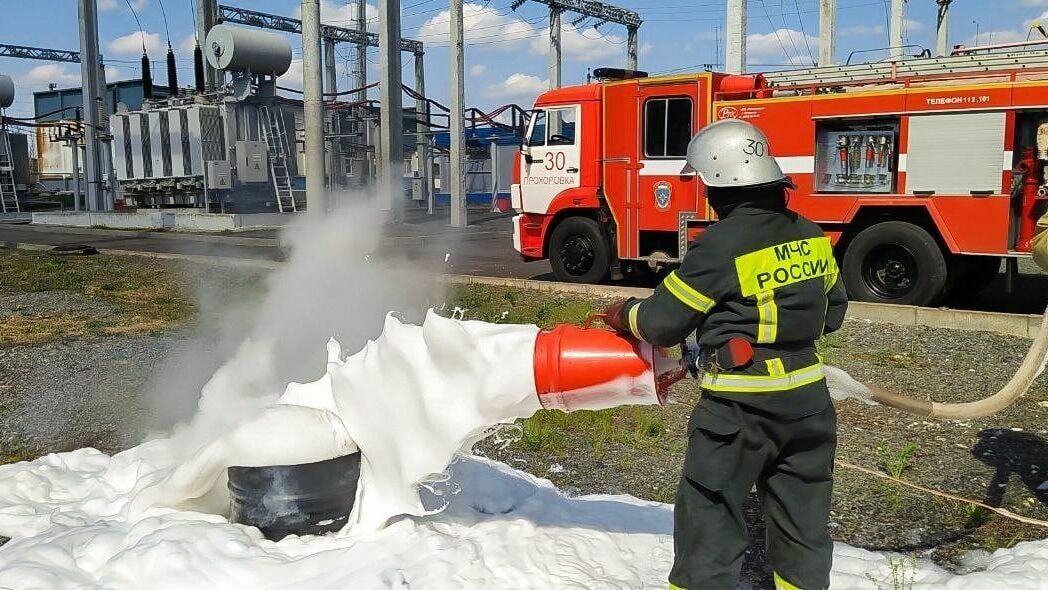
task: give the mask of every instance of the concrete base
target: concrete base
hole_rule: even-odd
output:
[[[209,232],[249,230],[283,226],[295,219],[295,215],[275,213],[231,214],[207,213],[189,210],[148,210],[131,212],[33,212],[31,223],[41,225],[53,225],[79,227],[96,227],[116,229],[132,229],[153,230],[164,229]]]

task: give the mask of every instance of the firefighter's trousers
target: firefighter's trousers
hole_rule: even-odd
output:
[[[689,424],[689,442],[674,512],[675,559],[670,576],[671,587],[701,590],[736,590],[748,541],[743,506],[755,484],[767,527],[767,558],[775,574],[778,589],[824,590],[828,588],[833,546],[827,532],[832,486],[832,472],[836,443],[836,413],[830,402],[823,411],[797,419],[785,419],[760,412],[744,404],[705,395],[694,411]],[[816,385],[825,389],[824,381]]]

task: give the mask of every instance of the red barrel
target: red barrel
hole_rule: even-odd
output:
[[[770,97],[767,82],[763,74],[743,75],[732,74],[721,77],[717,89],[716,100],[739,100]]]

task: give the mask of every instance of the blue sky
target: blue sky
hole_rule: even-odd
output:
[[[513,102],[527,105],[547,84],[547,17],[543,6],[531,1],[515,11],[509,10],[510,0],[474,0],[466,5],[467,104],[487,107]],[[640,68],[655,73],[701,69],[703,64],[721,63],[725,0],[620,0],[618,5],[639,11],[645,22],[640,30]],[[752,69],[780,69],[809,60],[809,51],[817,56],[818,0],[749,0],[749,56]],[[101,49],[109,66],[109,79],[137,78],[142,42],[127,3],[136,8],[158,81],[166,78],[161,64],[168,44],[159,0],[98,0]],[[0,43],[78,50],[76,0],[0,0]],[[1048,12],[1048,0],[954,0],[950,43],[973,44],[978,27],[980,43],[1025,40],[1030,22]],[[404,36],[422,40],[426,46],[426,76],[429,95],[444,102],[448,94],[447,0],[401,0]],[[584,82],[587,68],[625,63],[625,30],[612,24],[594,30],[588,21],[564,32],[564,84]],[[887,0],[840,0],[838,56],[843,61],[851,51],[887,46]],[[31,93],[55,82],[60,87],[79,85],[79,65],[0,58],[0,72],[14,76],[19,96],[9,114],[21,117],[32,113]],[[192,0],[164,0],[172,44],[179,59],[181,82],[192,81]],[[908,0],[907,42],[934,47],[935,0]],[[298,15],[298,2],[291,0],[224,0],[228,4],[288,15]],[[322,12],[328,23],[345,25],[350,12],[344,0],[322,0]],[[283,83],[300,85],[301,46],[297,37],[291,38],[296,60]],[[340,89],[349,88],[346,61],[340,58]],[[411,57],[404,55],[404,76],[412,84]],[[372,81],[377,75],[375,49],[369,56]],[[342,44],[338,51],[346,58],[353,57],[349,47]],[[369,18],[376,18],[375,0],[370,0]],[[565,16],[566,27],[574,19]]]

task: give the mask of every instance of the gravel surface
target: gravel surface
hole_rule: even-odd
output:
[[[51,316],[63,313],[89,314],[95,317],[106,317],[119,313],[119,307],[113,303],[99,298],[73,292],[61,291],[44,291],[42,292],[26,292],[0,295],[0,319],[15,314],[39,316]]]
[[[40,345],[0,348],[0,433],[0,450],[5,454],[35,455],[92,446],[107,452],[113,452],[140,442],[151,419],[142,393],[154,369],[158,368],[176,340],[173,335],[139,335],[65,341]]]

